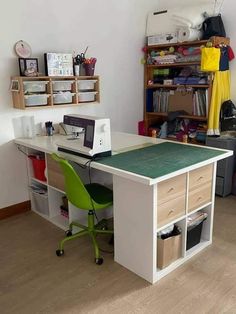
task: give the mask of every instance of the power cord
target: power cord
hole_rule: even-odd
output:
[[[17,149],[22,153],[28,157],[29,157],[27,153],[22,149],[20,145],[17,145]]]

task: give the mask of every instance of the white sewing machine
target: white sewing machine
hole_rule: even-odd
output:
[[[57,143],[58,147],[58,151],[62,151],[63,152],[81,156],[85,156],[87,158],[111,156],[111,144],[110,123],[110,119],[98,117],[82,115],[64,115],[63,124],[75,127],[84,129],[84,133],[78,137],[73,139],[70,138],[62,140]]]

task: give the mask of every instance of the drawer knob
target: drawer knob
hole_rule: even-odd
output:
[[[173,191],[174,189],[172,186],[168,191],[167,193],[169,193]]]
[[[199,181],[203,179],[205,177],[201,176],[196,180]]]
[[[175,210],[173,209],[169,211],[168,216],[172,214],[172,212],[173,214]]]
[[[201,197],[202,196],[198,197],[197,201],[199,201],[203,198]]]

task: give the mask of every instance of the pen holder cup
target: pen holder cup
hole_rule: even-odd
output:
[[[74,74],[75,76],[79,76],[80,74],[80,69],[81,65],[77,64],[75,65],[74,66]]]
[[[85,64],[80,64],[79,67],[79,76],[83,76],[87,75],[85,69]]]
[[[51,125],[50,127],[46,127],[46,135],[48,136],[52,136],[53,134],[53,128]]]
[[[89,64],[84,64],[85,70],[85,75],[88,76],[94,76],[95,66],[96,65],[91,63]]]

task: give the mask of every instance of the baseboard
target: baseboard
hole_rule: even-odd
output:
[[[24,202],[16,204],[0,209],[0,220],[16,215],[26,212],[31,210],[31,203],[29,200]]]

